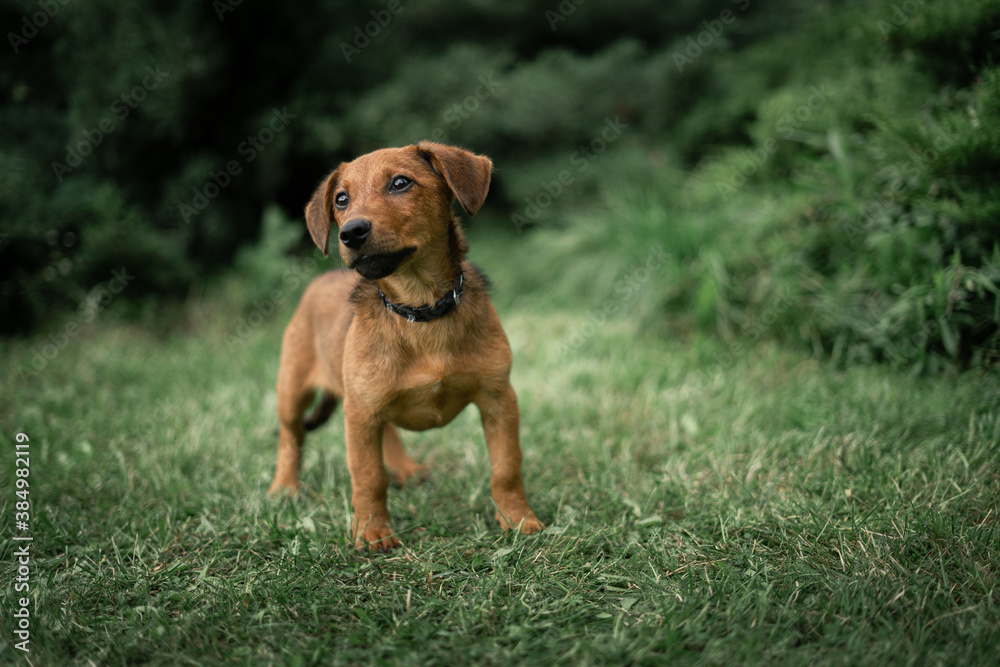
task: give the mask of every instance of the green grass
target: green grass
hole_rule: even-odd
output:
[[[549,529],[539,536],[501,535],[492,517],[486,450],[477,416],[471,408],[446,429],[408,435],[407,445],[434,470],[429,484],[390,492],[389,507],[406,547],[386,557],[357,553],[348,540],[349,490],[340,414],[307,441],[303,473],[306,490],[296,502],[265,497],[275,458],[274,384],[281,332],[298,292],[244,342],[227,346],[226,336],[242,313],[219,299],[189,305],[182,326],[161,334],[116,321],[112,308],[75,338],[34,378],[17,377],[44,338],[0,344],[0,416],[8,459],[0,488],[6,536],[12,533],[14,434],[31,436],[32,626],[30,664],[754,664],[997,664],[999,625],[1000,379],[982,371],[932,379],[903,376],[883,367],[835,369],[771,342],[728,344],[702,334],[664,340],[636,330],[628,301],[601,326],[585,327],[588,310],[504,292],[516,277],[502,262],[511,242],[481,240],[479,260],[495,278],[498,305],[514,350],[528,498]],[[24,662],[12,645],[14,542],[4,539],[0,568],[4,576],[1,661]],[[664,289],[655,275],[639,289]]]

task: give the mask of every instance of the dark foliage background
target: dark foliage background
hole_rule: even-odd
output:
[[[201,291],[223,272],[255,270],[237,254],[260,243],[267,206],[295,221],[315,185],[335,163],[375,148],[433,138],[489,154],[498,168],[483,224],[521,233],[517,252],[536,260],[523,273],[525,292],[541,281],[560,299],[611,291],[610,275],[632,265],[656,244],[668,249],[670,287],[644,291],[640,320],[665,332],[705,326],[728,338],[765,335],[791,340],[842,362],[881,360],[919,370],[988,363],[998,358],[1000,162],[1000,3],[990,1],[827,3],[690,0],[668,3],[633,0],[615,2],[319,2],[53,2],[6,2],[0,11],[8,42],[0,58],[0,174],[0,325],[5,334],[29,333],[84,305],[122,267],[136,275],[115,307],[140,318]],[[309,250],[303,227],[273,251],[291,256]],[[566,170],[572,172],[571,196],[543,197]],[[608,127],[625,128],[604,144],[596,141]]]

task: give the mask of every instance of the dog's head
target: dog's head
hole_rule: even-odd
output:
[[[455,147],[426,142],[405,147],[378,150],[342,164],[332,172],[314,194],[306,209],[307,226],[316,245],[327,255],[331,231],[335,224],[340,255],[346,265],[366,278],[377,279],[390,275],[421,249],[446,239],[452,222],[451,203],[453,196],[470,216],[475,214],[483,204],[489,188],[492,166],[490,159]]]

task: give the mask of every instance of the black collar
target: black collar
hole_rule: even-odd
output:
[[[427,322],[443,316],[452,311],[459,303],[464,290],[464,277],[460,270],[454,284],[453,290],[441,297],[433,306],[429,305],[414,307],[390,302],[381,290],[377,290],[387,309],[405,318],[410,322]]]

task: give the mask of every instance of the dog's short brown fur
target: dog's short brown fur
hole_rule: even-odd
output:
[[[334,223],[341,259],[353,270],[324,273],[309,285],[285,333],[277,389],[280,442],[272,493],[297,491],[301,448],[306,430],[327,419],[339,400],[343,404],[348,465],[352,481],[353,533],[357,546],[387,550],[400,544],[392,529],[386,505],[388,470],[399,484],[421,477],[424,469],[405,452],[395,427],[420,430],[447,425],[468,403],[475,403],[480,411],[492,465],[491,485],[497,519],[504,528],[518,527],[522,533],[535,533],[544,527],[528,506],[522,481],[518,404],[509,380],[512,353],[495,310],[488,297],[486,279],[465,260],[466,241],[450,204],[454,197],[470,216],[481,208],[490,186],[491,160],[451,146],[425,143],[379,150],[338,166],[318,189],[305,210],[311,237],[326,255]],[[434,303],[453,288],[461,270],[465,288],[452,312],[431,321],[412,322],[387,308],[385,301],[414,307]],[[312,416],[303,419],[318,387],[324,396]]]

